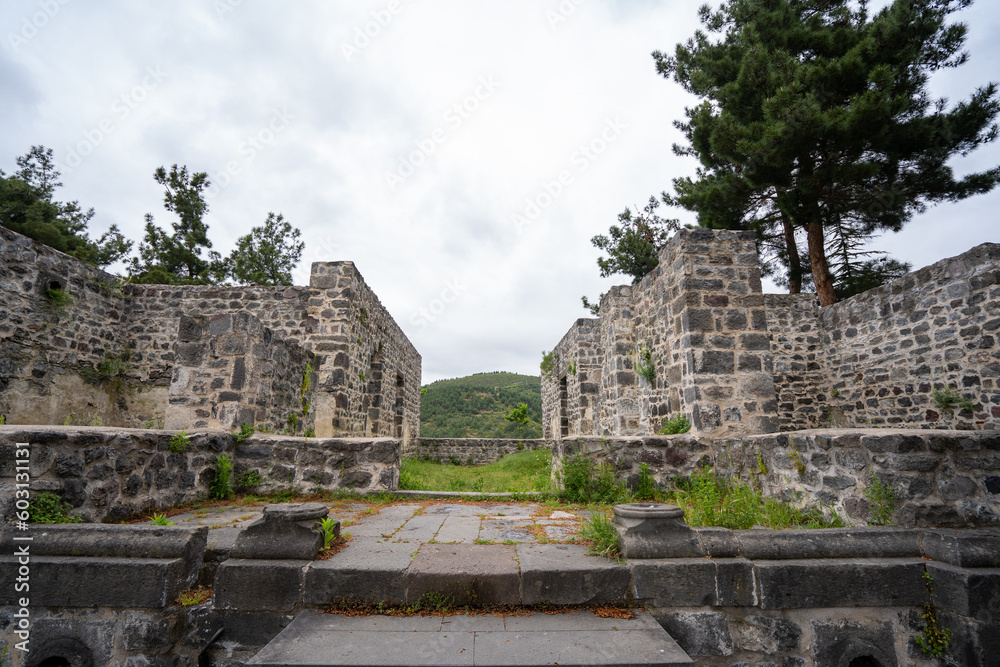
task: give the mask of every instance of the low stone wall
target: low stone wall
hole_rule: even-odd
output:
[[[698,665],[726,667],[736,664],[829,665],[869,664],[890,665],[942,665],[925,657],[916,642],[924,627],[923,606],[930,601],[923,575],[931,576],[938,619],[954,636],[945,656],[949,665],[995,665],[1000,651],[1000,614],[995,603],[1000,593],[1000,539],[993,534],[970,531],[889,529],[771,530],[732,531],[716,528],[694,529],[699,556],[630,561],[635,602],[645,605]],[[866,657],[878,662],[855,662]]]
[[[821,504],[833,508],[849,520],[863,525],[871,514],[865,491],[873,475],[895,491],[897,505],[892,519],[896,525],[951,527],[998,526],[1000,519],[1000,437],[992,431],[959,431],[867,429],[830,429],[737,438],[716,442],[715,463],[719,471],[754,480],[766,494],[803,503]]]
[[[457,462],[468,465],[483,465],[495,462],[506,455],[522,451],[550,447],[552,442],[542,439],[503,439],[481,438],[418,438],[413,445],[404,452],[406,458],[430,459],[440,463]]]
[[[677,435],[638,437],[597,437],[593,436],[564,438],[553,443],[553,476],[556,477],[565,457],[581,454],[600,464],[607,463],[611,465],[619,478],[630,484],[637,482],[642,464],[649,466],[650,473],[658,484],[666,484],[675,477],[688,475],[702,467],[714,465],[714,451],[711,439],[684,434]]]
[[[216,470],[218,456],[227,455],[233,460],[236,482],[247,471],[257,471],[261,490],[292,487],[329,489],[350,488],[360,491],[395,490],[398,485],[401,445],[398,440],[383,438],[309,438],[256,434],[237,444],[229,431],[213,430],[191,431],[184,451],[170,452],[170,443],[176,431],[84,427],[42,427],[0,426],[0,516],[9,517],[14,507],[17,468],[16,443],[30,443],[29,472],[31,493],[50,492],[62,497],[87,521],[117,522],[207,495]]]

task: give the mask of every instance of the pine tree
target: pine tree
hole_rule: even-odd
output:
[[[950,14],[971,4],[971,0],[897,0],[871,17],[863,0],[726,0],[717,12],[706,6],[700,10],[702,24],[717,40],[700,30],[671,56],[654,52],[658,72],[705,101],[686,110],[687,120],[677,123],[691,145],[675,147],[675,153],[697,156],[702,166],[697,179],[680,183],[678,201],[686,196],[711,227],[738,219],[767,239],[785,238],[785,260],[794,265],[795,232],[805,233],[811,274],[822,306],[837,301],[836,260],[830,258],[829,247],[847,251],[848,283],[855,285],[881,272],[903,269],[883,258],[859,261],[858,246],[842,242],[897,229],[931,203],[957,200],[990,191],[1000,180],[1000,167],[956,178],[948,161],[997,138],[995,119],[1000,109],[996,84],[990,82],[950,109],[945,100],[932,100],[926,88],[930,72],[964,64],[965,25],[946,22]],[[712,191],[729,193],[727,202],[706,203]],[[788,272],[792,286],[806,271]]]
[[[278,285],[292,285],[291,272],[300,260],[305,244],[299,240],[301,232],[284,219],[282,215],[270,212],[263,226],[252,228],[251,233],[239,238],[235,249],[226,261],[227,272],[239,284]]]

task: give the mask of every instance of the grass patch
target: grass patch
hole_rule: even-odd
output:
[[[607,511],[601,510],[592,511],[591,517],[585,521],[580,531],[581,536],[587,541],[591,554],[617,560],[621,557],[620,538]]]
[[[38,524],[65,523],[78,523],[83,522],[83,518],[78,515],[71,514],[73,507],[57,495],[50,493],[40,493],[30,499],[28,510],[31,522]]]
[[[836,512],[831,511],[828,518],[822,508],[815,507],[798,508],[788,503],[765,497],[749,483],[722,477],[710,471],[705,471],[677,480],[676,486],[668,495],[668,501],[685,509],[685,520],[690,526],[721,527],[733,529],[747,529],[757,526],[775,529],[794,527],[815,528],[845,527],[847,525]]]
[[[488,493],[495,492],[518,492],[549,491],[550,485],[551,452],[541,449],[532,451],[523,451],[507,455],[495,463],[481,466],[460,466],[415,459],[403,459],[399,487],[403,490],[432,491],[458,491]]]

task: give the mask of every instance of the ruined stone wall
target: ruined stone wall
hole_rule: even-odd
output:
[[[768,432],[775,429],[776,404],[772,359],[753,233],[699,229],[680,230],[660,252],[660,264],[635,285],[612,287],[601,301],[599,322],[588,327],[597,331],[596,341],[585,339],[593,348],[582,348],[578,323],[556,348],[560,357],[560,373],[567,360],[585,353],[591,366],[600,365],[600,392],[587,403],[597,402],[594,423],[569,415],[568,435],[653,435],[667,418],[683,413],[692,423],[694,433],[710,436]],[[543,378],[543,407],[549,436],[555,433],[553,416],[560,409],[552,404],[559,395],[558,378]],[[651,380],[639,371],[641,366],[651,366]]]
[[[314,335],[310,336],[306,346],[324,357],[320,369],[317,405],[317,434],[338,436],[349,434],[393,437],[408,441],[419,436],[419,422],[421,357],[364,280],[352,262],[313,263],[309,314],[320,323]]]
[[[88,427],[25,427],[0,425],[0,517],[9,518],[15,498],[15,443],[30,443],[30,490],[33,496],[43,492],[55,493],[71,504],[85,520],[116,522],[208,495],[220,455],[232,458],[236,482],[245,471],[256,471],[260,478],[260,491],[291,487],[332,489],[349,488],[361,491],[393,490],[397,487],[402,443],[391,439],[335,439],[293,437],[259,433],[238,444],[227,430],[193,430],[188,433],[188,444],[180,451],[170,452],[170,444],[177,431]]]
[[[294,435],[300,433],[315,434],[315,412],[311,405],[315,395],[314,372],[317,357],[299,346],[283,340],[247,311],[208,317],[181,317],[175,351],[175,363],[166,412],[166,428],[173,429],[210,427],[239,430],[243,423],[273,432]]]
[[[892,488],[896,496],[893,525],[948,527],[994,527],[1000,524],[1000,436],[991,431],[961,431],[906,429],[827,429],[746,437],[717,441],[715,448],[715,464],[718,471],[753,481],[766,495],[804,504],[827,506],[855,525],[865,525],[871,515],[871,506],[865,492],[874,477]]]
[[[85,373],[100,365],[105,355],[120,355],[130,344],[125,329],[127,301],[118,281],[115,277],[0,226],[0,406],[0,412],[9,423],[126,423],[130,405],[148,396],[119,392]],[[152,411],[139,409],[135,419],[148,419]],[[50,289],[59,299],[59,303],[49,295]]]
[[[544,438],[549,439],[566,435],[575,435],[593,431],[599,416],[603,369],[603,356],[601,352],[599,320],[583,318],[577,320],[553,351],[553,365],[551,376],[543,374],[541,385],[543,414],[542,421]]]
[[[404,449],[403,455],[408,458],[428,459],[441,463],[459,463],[467,465],[482,465],[494,463],[504,456],[522,451],[551,447],[551,442],[545,439],[508,439],[486,438],[418,438],[409,449]]]
[[[314,263],[311,287],[131,285],[7,229],[0,229],[0,295],[12,308],[0,314],[0,411],[10,423],[77,424],[164,427],[168,404],[174,406],[172,425],[180,427],[180,416],[193,418],[188,427],[218,418],[202,404],[197,408],[209,416],[178,410],[182,404],[205,403],[207,392],[216,391],[216,402],[242,405],[238,419],[227,412],[223,421],[236,423],[260,412],[264,423],[276,428],[291,412],[291,377],[302,369],[277,371],[289,388],[257,386],[252,393],[219,401],[222,388],[211,383],[232,384],[237,373],[235,355],[183,337],[182,322],[209,321],[248,313],[270,332],[265,343],[278,356],[261,362],[266,365],[311,353],[316,393],[308,415],[299,415],[299,431],[313,425],[319,436],[418,437],[421,357],[350,262]],[[107,355],[114,355],[116,374],[111,380],[86,372],[104,362]],[[55,285],[73,297],[63,308],[55,308],[46,291]],[[179,367],[198,370],[205,377],[195,380],[174,374]],[[256,358],[251,347],[245,362]],[[262,398],[274,401],[273,406],[260,403]]]
[[[831,388],[826,374],[825,357],[827,353],[823,346],[823,336],[818,318],[819,306],[815,294],[764,294],[768,330],[771,337],[771,350],[774,366],[774,381],[778,400],[777,421],[779,430],[795,430],[831,426],[845,426],[840,420],[835,424],[829,401]]]

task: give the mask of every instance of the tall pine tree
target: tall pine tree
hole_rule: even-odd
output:
[[[666,200],[694,208],[705,226],[743,225],[782,245],[793,290],[806,271],[796,265],[795,232],[805,232],[810,270],[822,306],[837,301],[836,270],[853,290],[879,274],[905,269],[882,258],[864,260],[857,242],[886,230],[896,230],[930,203],[957,200],[991,190],[1000,180],[1000,167],[956,178],[948,160],[997,139],[996,117],[1000,110],[995,83],[986,84],[955,106],[932,98],[926,89],[929,73],[965,63],[965,25],[947,22],[950,14],[971,4],[971,0],[897,0],[871,17],[864,0],[726,0],[716,12],[706,5],[699,12],[707,32],[699,31],[670,56],[654,51],[658,71],[705,101],[686,111],[687,121],[677,123],[691,145],[674,147],[676,153],[696,156],[702,164],[697,178],[677,182],[678,196]]]

